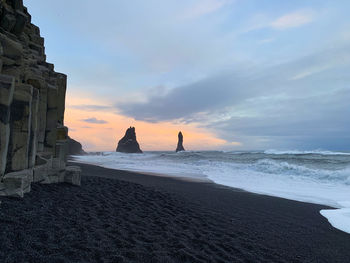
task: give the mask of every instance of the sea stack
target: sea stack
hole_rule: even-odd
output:
[[[139,146],[139,143],[137,142],[135,128],[133,127],[131,127],[127,129],[127,130],[124,137],[119,141],[116,151],[118,152],[127,153],[142,153],[142,151]]]
[[[183,146],[183,135],[181,131],[180,131],[178,135],[178,142],[176,152],[182,151],[186,151],[185,150]]]

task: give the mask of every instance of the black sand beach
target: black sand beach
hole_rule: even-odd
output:
[[[258,195],[209,183],[188,182],[166,177],[160,177],[106,169],[89,165],[80,165],[83,169],[82,188],[64,184],[58,185],[33,185],[32,192],[26,195],[24,199],[1,198],[0,217],[0,262],[350,262],[350,235],[334,229],[319,213],[323,206]]]

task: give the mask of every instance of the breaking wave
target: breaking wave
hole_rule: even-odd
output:
[[[106,152],[95,155],[77,156],[76,161],[93,164],[108,168],[133,171],[156,173],[166,175],[210,180],[218,184],[239,188],[252,192],[280,197],[300,201],[322,204],[341,209],[331,210],[322,210],[321,213],[336,227],[350,233],[350,213],[346,213],[350,208],[350,153],[346,152],[314,151],[284,151],[269,150],[262,152],[221,152],[217,151],[207,152],[147,152],[143,154],[127,154],[112,152]]]

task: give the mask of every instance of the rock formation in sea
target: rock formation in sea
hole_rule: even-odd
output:
[[[183,135],[181,131],[180,131],[178,135],[178,142],[176,150],[176,152],[183,151],[185,151],[183,144]]]
[[[67,137],[68,130],[64,125],[64,119],[66,84],[67,77],[63,74],[54,72],[54,65],[46,62],[44,39],[40,35],[40,29],[31,22],[31,16],[23,5],[23,0],[0,0],[0,7],[0,195],[17,195],[21,196],[25,193],[30,191],[31,182],[52,183],[77,180],[70,180],[69,176],[77,176],[76,168],[72,173],[70,168],[66,169]]]
[[[75,140],[70,137],[68,137],[68,155],[82,155],[86,154],[84,150],[83,149],[82,144]]]
[[[119,141],[116,151],[118,152],[129,153],[142,153],[142,151],[139,146],[139,143],[137,142],[135,128],[133,127],[131,127],[127,129],[127,130],[124,137]]]

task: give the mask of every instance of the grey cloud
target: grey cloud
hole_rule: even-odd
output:
[[[99,120],[95,118],[89,118],[81,120],[84,122],[95,124],[104,124],[108,123],[107,121],[103,120]]]
[[[95,105],[90,105],[85,104],[81,105],[75,105],[69,106],[70,108],[82,110],[87,111],[102,111],[111,110],[112,108],[111,106]]]
[[[259,105],[257,107],[260,111],[260,115],[255,117],[233,117],[227,120],[214,123],[206,126],[216,130],[220,137],[233,141],[239,138],[243,143],[245,147],[252,145],[260,145],[261,148],[272,147],[283,147],[288,148],[292,147],[303,148],[319,148],[339,150],[344,149],[350,149],[350,124],[349,120],[350,112],[349,102],[350,98],[350,89],[343,89],[322,95],[299,99],[283,100],[278,103],[284,106],[279,107],[278,112],[272,112],[266,107]],[[263,142],[257,142],[263,138]]]
[[[229,106],[241,104],[246,100],[263,96],[269,96],[272,94],[301,95],[314,94],[330,88],[334,88],[335,85],[344,86],[343,80],[348,78],[347,70],[349,69],[349,58],[348,51],[350,47],[346,46],[335,50],[331,50],[305,57],[296,61],[263,69],[255,68],[222,73],[191,84],[176,88],[172,90],[165,95],[159,96],[149,96],[146,102],[140,103],[127,102],[116,105],[121,113],[139,120],[143,120],[152,122],[168,120],[183,119],[191,119],[194,115],[199,113],[216,111]],[[335,67],[337,67],[336,74],[331,70]],[[344,59],[344,54],[348,57]]]
[[[192,84],[173,89],[164,96],[150,96],[145,103],[126,103],[117,105],[121,113],[137,119],[148,121],[170,121],[197,122],[203,127],[211,129],[222,138],[228,141],[242,141],[244,149],[250,146],[265,148],[277,146],[308,148],[318,147],[343,149],[350,148],[350,124],[349,120],[350,112],[350,90],[349,79],[350,65],[349,46],[339,48],[310,55],[295,61],[263,69],[255,68],[223,73]]]

